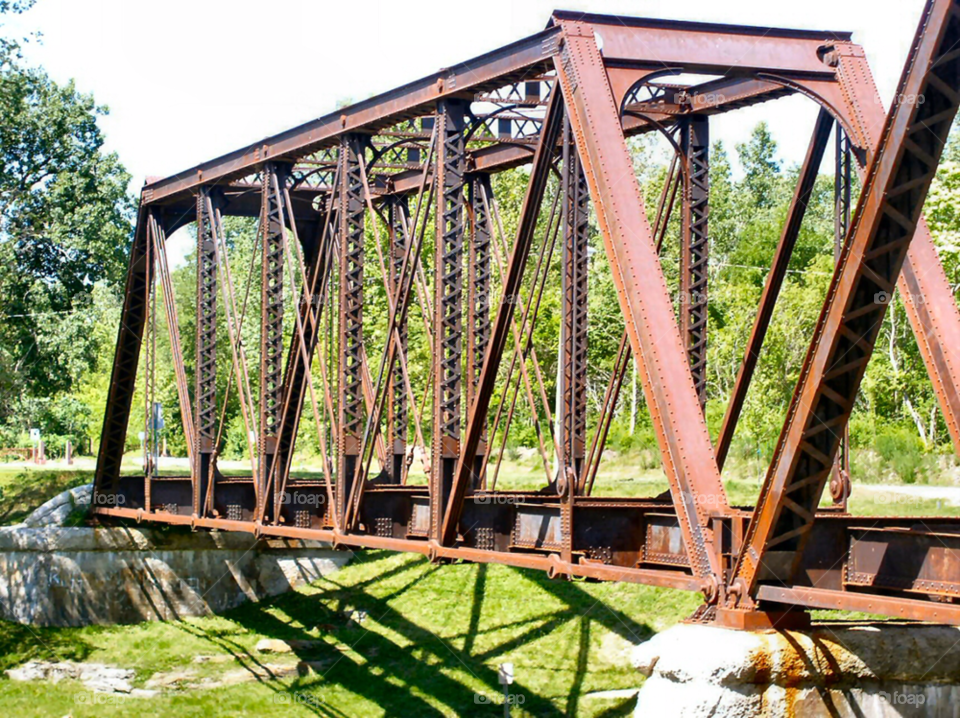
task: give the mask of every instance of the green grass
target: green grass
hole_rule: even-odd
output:
[[[64,490],[92,482],[93,478],[93,470],[51,469],[43,467],[19,466],[20,467],[0,466],[0,525],[8,525],[20,522],[35,509]]]
[[[117,698],[96,705],[82,702],[92,695],[72,680],[55,684],[0,681],[0,715],[85,716],[248,715],[359,716],[500,715],[501,707],[477,702],[476,695],[498,696],[497,666],[512,661],[517,679],[511,691],[524,696],[524,704],[513,709],[513,716],[629,716],[634,699],[591,697],[590,692],[639,687],[643,678],[630,668],[627,649],[690,614],[699,602],[693,594],[626,584],[574,582],[547,579],[543,573],[500,566],[459,564],[437,567],[419,556],[373,551],[360,554],[347,568],[313,585],[266,603],[248,605],[218,617],[131,626],[66,629],[36,629],[0,622],[0,668],[8,668],[31,658],[86,660],[136,669],[140,686],[155,672],[193,668],[196,680],[238,670],[258,672],[257,665],[310,662],[317,668],[308,675],[256,680],[215,689],[171,691],[153,699]],[[262,656],[253,649],[262,637],[316,641],[291,656]],[[228,662],[192,663],[196,655],[227,656]],[[347,619],[351,611],[365,611],[367,617],[358,626]]]

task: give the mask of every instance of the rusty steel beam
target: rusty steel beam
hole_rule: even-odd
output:
[[[720,573],[709,516],[726,509],[727,501],[673,311],[642,202],[620,122],[618,109],[609,85],[592,26],[582,22],[562,20],[563,44],[556,65],[563,93],[567,101],[579,155],[583,163],[614,278],[638,370],[657,433],[663,463],[683,530],[683,539],[695,574],[704,581],[704,590],[708,597],[715,596]]]
[[[343,136],[340,146],[340,178],[338,217],[339,267],[339,390],[338,445],[339,464],[337,486],[337,511],[343,522],[356,476],[364,419],[363,372],[362,366],[364,277],[364,218],[365,212],[360,163],[360,156],[365,150],[365,138],[357,135]]]
[[[285,228],[282,190],[288,178],[288,166],[268,162],[263,171],[261,226],[261,301],[259,439],[258,453],[259,457],[258,476],[261,499],[264,503],[260,510],[265,511],[267,501],[266,492],[274,467],[282,411],[283,327],[284,238]]]
[[[853,155],[850,137],[838,121],[835,126],[834,216],[834,261],[839,260],[849,229],[852,211]],[[851,490],[850,473],[849,426],[844,431],[829,483],[830,491],[835,506],[845,511]]]
[[[492,220],[486,198],[492,194],[489,174],[473,174],[469,181],[469,225],[468,281],[469,313],[466,342],[467,346],[467,358],[466,407],[470,407],[475,397],[477,387],[490,341],[491,324],[490,311],[493,246],[493,233]],[[487,450],[487,437],[486,432],[479,441],[474,462],[474,471],[471,488],[479,488],[484,482],[484,467]]]
[[[758,584],[788,584],[796,572],[825,484],[888,305],[888,295],[893,290],[921,215],[922,207],[960,101],[960,5],[954,0],[931,0],[927,3],[898,91],[870,166],[853,222],[810,347],[792,403],[729,587],[729,609],[752,608]]]
[[[387,400],[388,412],[387,424],[390,428],[389,446],[392,459],[389,465],[389,475],[392,483],[402,484],[406,468],[406,452],[409,416],[404,375],[403,364],[406,360],[408,335],[406,316],[397,325],[397,331],[399,344],[395,350],[401,358],[394,367]],[[390,256],[389,271],[390,289],[397,301],[401,290],[401,277],[405,257],[407,253],[407,229],[409,225],[409,209],[407,197],[398,195],[390,198],[387,203]]]
[[[208,489],[212,483],[215,466],[217,418],[216,371],[217,283],[219,258],[218,245],[218,219],[210,189],[203,186],[197,194],[197,246],[196,340],[195,389],[196,477],[194,493],[194,512],[198,515],[203,515]]]
[[[925,220],[920,218],[898,280],[897,287],[933,386],[956,453],[960,456],[960,314],[954,293],[942,265]],[[866,168],[866,159],[874,156],[887,113],[880,99],[862,49],[848,43],[839,43],[831,55],[847,107],[846,111],[859,139],[861,151],[856,154],[862,178]]]
[[[709,119],[702,115],[692,115],[681,122],[681,148],[684,155],[685,168],[683,174],[683,211],[680,256],[680,329],[685,343],[691,371],[701,407],[705,412],[707,397],[706,391],[708,262],[709,250],[708,225],[709,197]]]
[[[562,123],[563,103],[558,92],[554,92],[547,110],[530,180],[521,210],[516,237],[503,281],[502,298],[492,329],[490,343],[476,389],[476,394],[469,410],[464,440],[453,475],[448,498],[442,505],[442,522],[438,540],[439,545],[449,545],[455,538],[466,492],[470,485],[476,454],[486,427],[487,414],[501,360],[512,326],[513,313],[536,228],[537,221]]]
[[[850,33],[833,31],[788,30],[764,27],[725,25],[617,16],[594,15],[590,13],[555,11],[552,19],[562,27],[578,21],[602,40],[604,63],[612,67],[625,66],[649,68],[660,70],[682,67],[689,72],[716,73],[731,77],[750,75],[760,72],[787,77],[806,78],[829,77],[833,72],[823,64],[818,51],[825,42],[850,40]]]
[[[149,226],[153,220],[152,213],[141,206],[131,247],[121,312],[123,319],[119,326],[100,440],[94,481],[95,493],[99,496],[93,505],[104,505],[116,495],[126,441],[127,429],[136,383],[142,341],[147,322],[151,291],[154,284],[154,258],[151,252],[152,243]]]
[[[562,179],[563,216],[563,242],[561,291],[563,307],[563,319],[561,324],[558,381],[558,443],[561,448],[561,466],[571,471],[575,487],[580,486],[586,443],[587,388],[588,306],[589,192],[568,119],[564,122]]]
[[[431,489],[432,537],[438,539],[442,530],[443,510],[449,497],[460,452],[463,345],[463,265],[465,240],[464,201],[465,148],[464,132],[466,104],[458,100],[445,100],[439,104],[437,118],[436,204],[435,213],[436,223],[434,263],[434,313],[433,384],[434,388],[431,473]]]

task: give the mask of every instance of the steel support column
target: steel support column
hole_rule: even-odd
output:
[[[122,307],[122,318],[119,327],[99,447],[94,483],[95,493],[105,499],[112,497],[117,491],[133,396],[135,392],[140,353],[149,307],[155,260],[150,251],[152,239],[149,235],[153,220],[153,211],[141,208],[131,248]]]
[[[707,116],[694,115],[683,119],[681,126],[681,145],[685,161],[680,259],[680,326],[701,408],[705,409],[706,395],[708,258],[709,252],[708,229],[709,187],[709,120]]]
[[[687,358],[649,226],[619,116],[592,27],[582,22],[562,19],[563,41],[556,67],[590,190],[613,273],[633,352],[657,434],[660,451],[693,573],[703,580],[706,598],[715,599],[720,568],[710,516],[727,511],[727,501]]]
[[[513,314],[536,229],[539,214],[562,125],[563,103],[560,93],[554,90],[543,122],[540,140],[533,161],[531,176],[520,214],[516,238],[502,281],[502,297],[492,329],[490,343],[477,386],[475,399],[470,406],[463,450],[456,466],[453,485],[443,513],[440,543],[448,545],[455,539],[463,502],[473,471],[475,454],[486,429],[487,414],[494,387],[513,322]]]
[[[284,200],[281,190],[287,181],[287,167],[270,162],[262,168],[263,179],[261,229],[262,234],[260,370],[259,473],[260,495],[265,507],[270,504],[266,492],[276,454],[282,407],[283,334],[284,228]]]
[[[560,343],[559,372],[558,441],[565,466],[573,472],[574,486],[579,486],[585,453],[586,437],[586,400],[588,273],[589,216],[588,211],[589,191],[571,131],[569,120],[565,118],[563,134],[562,192],[563,202],[563,249],[561,262],[562,280],[561,292],[563,304]]]
[[[360,452],[365,416],[363,385],[364,217],[365,211],[363,187],[359,158],[365,147],[365,137],[349,134],[341,140],[340,148],[339,229],[339,380],[340,384],[338,425],[339,433],[338,450],[339,458],[337,492],[337,510],[342,518],[353,486]]]
[[[465,147],[463,135],[467,105],[461,100],[444,100],[438,104],[437,125],[436,204],[434,331],[434,389],[431,476],[431,537],[439,538],[443,511],[449,497],[460,449],[463,301],[462,275],[464,240],[464,197]]]
[[[897,287],[934,389],[956,452],[960,456],[960,315],[953,289],[945,273],[925,220],[921,217],[906,256]],[[854,133],[851,139],[859,138],[860,149],[856,154],[862,178],[866,168],[864,157],[874,156],[886,113],[867,63],[863,48],[848,42],[838,42],[833,53],[838,81]]]
[[[197,194],[197,265],[195,387],[194,399],[195,403],[196,458],[193,501],[194,514],[205,515],[205,504],[215,470],[216,437],[217,431],[216,360],[218,271],[218,233],[212,190],[208,187],[201,187]]]
[[[399,345],[397,349],[398,359],[394,364],[387,402],[388,409],[389,445],[392,459],[388,464],[388,470],[392,483],[398,484],[402,483],[406,469],[406,451],[409,417],[403,368],[407,349],[408,334],[406,316],[397,326]],[[389,198],[387,204],[389,227],[389,289],[397,301],[399,296],[401,275],[407,248],[407,240],[409,229],[409,207],[406,195],[397,195]]]
[[[467,326],[467,408],[471,406],[476,396],[476,389],[489,343],[491,330],[490,311],[492,236],[491,218],[484,198],[492,196],[489,174],[479,174],[470,176],[469,187],[469,206],[470,238],[468,258],[468,304],[469,318]],[[487,453],[487,435],[485,431],[479,443],[475,460],[471,488],[479,488],[484,481],[483,472],[484,458]]]
[[[850,224],[852,193],[852,155],[850,138],[838,121],[835,125],[834,232],[834,253],[835,261],[839,261]],[[830,481],[830,489],[834,504],[846,509],[850,486],[849,427],[843,433]]]

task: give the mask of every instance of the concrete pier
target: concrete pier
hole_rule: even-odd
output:
[[[242,603],[280,594],[342,567],[351,554],[335,550],[323,542],[288,539],[259,540],[249,534],[240,533],[134,528],[49,527],[35,528],[21,526],[0,528],[0,618],[22,623],[51,626],[127,623],[149,620],[168,620],[223,611]]]

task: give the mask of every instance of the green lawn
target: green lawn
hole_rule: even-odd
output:
[[[132,626],[71,629],[36,629],[0,622],[0,664],[5,669],[32,658],[86,660],[135,669],[140,687],[156,672],[188,671],[187,684],[246,674],[244,682],[210,689],[170,688],[157,698],[110,698],[94,705],[91,693],[73,680],[54,685],[0,680],[0,715],[74,716],[267,715],[283,710],[285,715],[358,716],[502,715],[502,707],[483,700],[500,695],[496,669],[501,662],[513,662],[517,679],[512,692],[523,696],[523,705],[514,707],[513,716],[609,716],[630,714],[634,699],[593,697],[592,692],[636,688],[643,679],[630,668],[627,648],[688,615],[698,604],[697,595],[634,585],[548,580],[543,573],[492,565],[453,565],[438,567],[417,556],[374,551],[359,554],[351,565],[315,585],[262,604],[251,604],[218,617]],[[315,641],[289,655],[261,655],[253,649],[261,637]],[[312,666],[304,676],[291,673],[299,660]],[[359,624],[348,619],[354,610],[367,614]],[[195,664],[196,655],[226,657]]]

